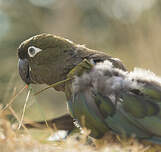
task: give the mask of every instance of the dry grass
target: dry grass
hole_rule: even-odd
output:
[[[81,141],[80,139],[79,141],[74,138],[75,136],[70,137],[66,140],[61,142],[43,143],[40,142],[35,140],[32,136],[22,133],[21,134],[17,132],[17,133],[11,129],[10,123],[4,119],[1,119],[0,121],[1,125],[0,132],[0,146],[1,152],[11,152],[9,151],[16,152],[29,152],[27,151],[34,152],[42,152],[44,151],[49,152],[53,151],[60,152],[68,151],[73,152],[77,151],[82,152],[87,151],[85,152],[98,151],[106,151],[113,152],[111,151],[119,152],[123,151],[124,152],[132,150],[134,152],[140,151],[140,146],[124,146],[126,147],[117,146],[114,144],[108,144],[106,145],[105,139],[101,145],[100,142],[97,142],[96,147],[94,146],[90,146],[86,144],[86,141],[84,137],[81,137]]]
[[[110,134],[105,135],[104,139],[98,140],[93,140],[92,138],[92,144],[88,142],[87,141],[87,136],[85,135],[74,135],[69,137],[65,140],[64,140],[57,142],[48,142],[44,140],[44,141],[37,140],[32,136],[22,131],[18,131],[14,130],[9,121],[8,121],[4,118],[0,118],[0,152],[45,152],[96,152],[159,152],[161,151],[161,147],[157,146],[148,145],[142,144],[137,142],[136,140],[132,139],[127,140],[114,137]],[[78,139],[77,137],[79,137],[79,141]]]

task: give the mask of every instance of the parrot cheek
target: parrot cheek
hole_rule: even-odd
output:
[[[50,80],[49,76],[49,72],[44,68],[44,65],[40,65],[32,62],[31,64],[30,62],[30,79],[33,80],[31,81],[36,83],[39,84],[48,84],[49,79]]]
[[[55,83],[61,80],[58,79],[61,78],[57,76],[56,73],[51,72],[51,71],[55,71],[53,67],[54,66],[46,65],[42,65],[30,64],[30,69],[31,67],[30,73],[30,77],[32,81],[37,83],[38,84],[45,84],[50,85]],[[64,91],[64,84],[60,85],[59,85],[53,88],[57,91]]]
[[[39,84],[44,84],[44,82],[41,78],[41,75],[39,74],[37,74],[37,72],[33,70],[31,70],[30,73],[30,77],[33,83],[34,81],[35,85],[36,83]],[[31,69],[32,69],[32,68],[31,67]]]

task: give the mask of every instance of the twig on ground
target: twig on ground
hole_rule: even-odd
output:
[[[24,90],[25,88],[26,90],[27,86],[26,84],[22,89],[19,89],[21,90],[14,95],[12,97],[8,103],[0,112],[0,114],[3,112],[15,101],[16,97],[20,95]]]
[[[21,119],[17,129],[19,130],[21,127],[23,123],[24,116],[27,104],[30,94],[31,90],[29,90],[27,95],[23,109]]]

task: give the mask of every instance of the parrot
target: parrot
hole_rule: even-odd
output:
[[[152,143],[161,144],[161,78],[150,71],[135,67],[133,71],[129,71],[118,58],[114,58],[103,52],[87,48],[85,45],[77,44],[65,38],[50,34],[43,33],[32,37],[22,42],[18,48],[18,65],[20,77],[27,85],[34,84],[34,85],[41,84],[45,84],[53,88],[57,91],[63,91],[66,97],[67,107],[69,112],[66,116],[66,122],[63,123],[65,128],[69,118],[68,128],[72,130],[74,128],[73,123],[81,129],[85,127],[90,130],[90,136],[96,139],[102,138],[106,133],[111,132],[115,135],[126,137],[135,137],[136,139],[148,141]],[[56,121],[65,121],[61,117]],[[59,85],[52,85],[56,83]],[[61,129],[63,128],[61,124]]]

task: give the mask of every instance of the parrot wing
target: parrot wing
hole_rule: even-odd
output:
[[[139,139],[146,139],[155,142],[161,143],[161,86],[159,80],[155,79],[150,79],[143,77],[135,77],[130,73],[124,72],[115,68],[111,64],[107,63],[104,65],[100,64],[95,66],[91,71],[81,76],[76,78],[72,85],[73,89],[73,95],[71,99],[68,103],[69,108],[74,118],[78,120],[79,124],[86,127],[91,130],[91,136],[98,138],[102,136],[106,132],[109,130],[124,136],[133,136]],[[82,117],[84,117],[84,122],[82,121]],[[147,77],[149,76],[145,74]]]

